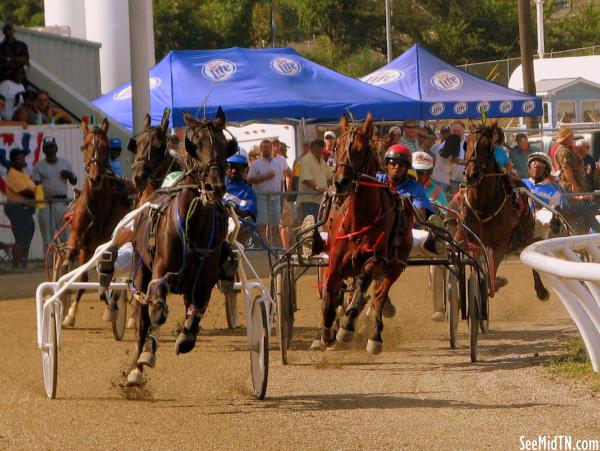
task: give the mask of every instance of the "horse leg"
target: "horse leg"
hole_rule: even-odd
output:
[[[147,340],[147,336],[150,328],[150,321],[149,308],[148,304],[140,304],[138,311],[136,337],[136,342],[132,367],[127,377],[127,385],[134,386],[140,386],[143,380],[143,365],[139,360],[142,354],[142,351]]]
[[[137,361],[138,365],[145,365],[154,368],[156,360],[156,351],[158,347],[161,326],[165,323],[168,315],[167,297],[170,291],[167,279],[170,276],[167,274],[161,278],[152,290],[149,297],[151,300],[151,308],[148,308],[149,324],[146,329],[147,333],[142,349],[141,353]]]
[[[376,291],[372,303],[375,314],[375,322],[373,332],[367,342],[366,350],[371,354],[379,354],[382,350],[383,343],[381,333],[383,329],[383,319],[382,321],[384,304],[387,300],[389,291],[392,285],[398,278],[404,269],[404,265],[398,262],[394,263],[391,263]]]
[[[333,328],[337,315],[337,307],[343,302],[343,295],[341,274],[336,272],[328,276],[327,287],[323,294],[321,305],[322,313],[321,328],[319,332],[319,336],[315,339],[311,345],[311,350],[323,350],[328,346],[333,344],[335,340],[335,332]]]
[[[176,354],[190,352],[194,347],[197,339],[197,335],[200,329],[200,322],[208,306],[212,289],[217,281],[217,277],[213,278],[211,284],[211,279],[209,275],[202,283],[194,286],[191,298],[191,303],[188,296],[184,296],[184,301],[187,306],[187,317],[183,328],[176,341]]]
[[[534,287],[536,291],[536,294],[539,300],[543,301],[547,301],[551,295],[548,290],[544,285],[541,279],[540,275],[536,270],[532,270],[534,281]]]
[[[84,290],[78,290],[76,298],[68,307],[67,314],[64,318],[62,325],[65,327],[73,327],[75,324],[78,311],[79,301]],[[79,257],[80,265],[81,263],[83,250],[79,251],[74,247],[69,246],[61,271],[61,276],[69,272],[70,267],[74,266],[76,257]],[[87,273],[85,273],[85,281],[87,281]]]
[[[344,316],[340,322],[340,329],[339,329],[336,337],[338,342],[347,342],[351,340],[355,330],[355,320],[363,309],[366,303],[365,295],[372,281],[374,270],[383,263],[377,263],[366,265],[364,269],[356,280],[352,301],[348,307]]]

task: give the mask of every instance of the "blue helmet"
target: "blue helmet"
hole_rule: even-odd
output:
[[[114,138],[110,139],[110,148],[113,149],[118,149],[120,150],[122,146],[122,143],[120,139],[118,138]]]
[[[236,153],[227,159],[227,162],[231,164],[246,165],[248,165],[248,161],[246,156]]]

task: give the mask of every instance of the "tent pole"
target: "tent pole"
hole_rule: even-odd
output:
[[[385,0],[385,7],[386,29],[386,34],[387,56],[387,64],[392,60],[392,43],[391,20],[391,9],[390,0]]]

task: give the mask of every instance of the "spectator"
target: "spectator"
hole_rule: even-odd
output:
[[[42,114],[38,110],[36,106],[36,100],[37,96],[36,92],[30,90],[26,90],[24,97],[24,103],[19,106],[15,111],[12,117],[12,121],[25,122],[30,125],[42,125]]]
[[[9,155],[11,165],[8,171],[6,189],[7,204],[5,204],[4,209],[6,215],[10,221],[15,241],[15,246],[13,254],[13,267],[21,266],[26,268],[30,245],[35,231],[35,225],[33,217],[35,210],[32,202],[35,198],[35,185],[33,181],[24,171],[25,165],[25,157],[26,153],[21,149],[12,149]]]
[[[18,125],[24,127],[22,128],[27,128],[27,124],[28,123],[19,121],[7,120],[2,119],[4,110],[6,104],[6,100],[4,96],[0,94],[0,126]]]
[[[576,144],[576,149],[577,153],[581,158],[583,163],[586,183],[585,186],[585,191],[589,192],[594,190],[594,177],[596,170],[596,163],[593,157],[589,154],[590,146],[588,142],[584,139],[579,139]]]
[[[303,218],[309,215],[313,215],[315,219],[317,218],[321,200],[322,194],[328,190],[328,186],[333,178],[333,174],[331,170],[324,160],[323,153],[325,144],[321,139],[316,139],[311,142],[310,148],[310,152],[301,159],[300,165],[299,192],[303,194],[299,198],[301,209],[301,213]]]
[[[13,73],[20,70],[24,72],[25,66],[29,66],[29,54],[27,45],[23,42],[16,39],[15,36],[15,29],[14,25],[10,23],[6,23],[3,28],[3,33],[5,38],[0,45],[0,80],[4,80],[10,78]]]
[[[44,251],[48,248],[54,235],[55,231],[61,223],[66,209],[67,191],[67,181],[72,185],[77,184],[77,178],[73,172],[72,167],[69,161],[63,158],[57,157],[58,148],[55,139],[50,136],[45,136],[42,144],[42,148],[45,158],[34,165],[32,176],[34,183],[42,186],[44,194],[44,200],[49,201],[43,208],[38,209],[38,222],[42,237]],[[66,242],[66,233],[63,233],[62,240]]]
[[[37,92],[36,105],[37,109],[42,114],[42,123],[66,124],[70,124],[74,122],[73,118],[67,113],[58,107],[50,105],[49,95],[47,91],[43,90]]]
[[[391,126],[388,131],[388,136],[387,143],[388,147],[395,144],[399,144],[403,135],[402,130],[399,126]]]
[[[6,100],[5,106],[2,118],[6,120],[11,120],[15,111],[23,101],[23,95],[25,94],[24,79],[25,75],[23,69],[18,69],[13,72],[10,78],[5,80],[0,83],[0,93]]]
[[[109,143],[110,151],[109,160],[109,164],[111,169],[114,174],[122,178],[124,175],[120,160],[120,157],[122,149],[122,141],[118,138],[112,138]]]
[[[323,152],[324,161],[331,167],[335,157],[335,147],[337,138],[335,133],[330,130],[325,132],[324,137],[325,146]]]
[[[277,148],[277,153],[272,160],[279,166],[279,170],[282,176],[281,178],[282,182],[279,192],[291,191],[292,185],[292,173],[287,162],[287,145],[282,142],[278,142]],[[290,206],[285,196],[280,196],[281,210],[280,236],[282,245],[285,248],[289,248],[290,242],[290,233],[289,229],[292,225],[292,214]]]
[[[250,169],[256,160],[260,158],[260,150],[258,146],[254,146],[250,152],[248,152],[248,163]]]
[[[438,149],[434,169],[432,174],[432,178],[436,184],[443,188],[446,194],[453,194],[451,182],[455,169],[455,164],[454,162],[460,154],[461,139],[459,135],[451,134],[445,141],[438,146]]]
[[[301,171],[301,165],[300,163],[303,157],[308,154],[310,150],[310,146],[311,140],[309,139],[304,139],[303,144],[303,153],[295,159],[292,169],[292,184],[291,191],[297,192],[299,188],[299,182]],[[295,201],[298,195],[293,195],[290,200]]]
[[[432,148],[435,142],[435,135],[430,127],[426,126],[418,127],[416,134],[418,144],[419,142],[419,147],[420,151],[426,152],[428,154],[435,157],[434,151],[433,153]]]
[[[406,146],[413,153],[419,151],[419,145],[417,141],[416,135],[417,131],[417,122],[413,120],[406,120],[404,123],[404,133],[400,140],[400,143]]]
[[[513,170],[512,163],[509,157],[508,149],[505,145],[505,136],[503,130],[499,127],[497,127],[494,132],[493,140],[495,145],[494,150],[494,156],[497,163],[506,173],[511,174]]]
[[[586,179],[583,161],[573,149],[574,145],[574,140],[572,128],[564,127],[559,130],[556,140],[558,147],[555,154],[556,165],[560,171],[559,182],[562,189],[568,193],[578,193],[585,192],[586,186]],[[600,232],[600,226],[595,218],[595,214],[597,209],[593,201],[584,196],[570,196],[565,199],[564,213],[565,217],[577,232],[582,234],[589,233],[590,229]]]
[[[539,152],[540,150],[530,145],[526,134],[520,133],[516,135],[517,145],[510,150],[509,156],[515,173],[518,179],[523,179],[527,177],[529,172],[528,167],[528,161],[529,155]]]
[[[263,139],[260,144],[260,158],[253,163],[249,170],[247,180],[252,186],[257,196],[257,224],[261,233],[266,237],[271,244],[276,242],[276,225],[280,224],[281,220],[281,206],[279,196],[267,195],[270,193],[277,193],[281,190],[283,173],[280,165],[273,160],[272,149],[272,143],[267,139]]]
[[[438,133],[438,144],[442,144],[443,146],[443,143],[451,133],[450,128],[450,127],[446,125],[445,127],[444,125]]]
[[[458,148],[458,155],[453,154],[451,159],[452,163],[452,172],[450,178],[450,191],[452,194],[458,191],[459,186],[463,182],[465,167],[461,162],[465,157],[465,126],[462,121],[456,120],[450,126],[451,135],[452,134],[459,136],[460,142]]]

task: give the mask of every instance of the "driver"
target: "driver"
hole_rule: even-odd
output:
[[[244,180],[243,175],[248,171],[248,162],[247,157],[238,152],[227,159],[226,177],[225,181],[226,187],[226,193],[223,198],[226,201],[230,202],[239,216],[244,218],[249,217],[255,222],[257,210],[256,194],[248,183]]]
[[[521,180],[524,184],[533,194],[541,199],[550,206],[556,208],[561,206],[562,198],[560,190],[550,182],[549,178],[552,168],[552,163],[550,158],[545,152],[534,152],[528,158],[528,169],[530,177]],[[547,208],[538,208],[533,202],[532,207],[535,213],[535,238],[547,239],[549,235],[551,222],[553,215]]]

